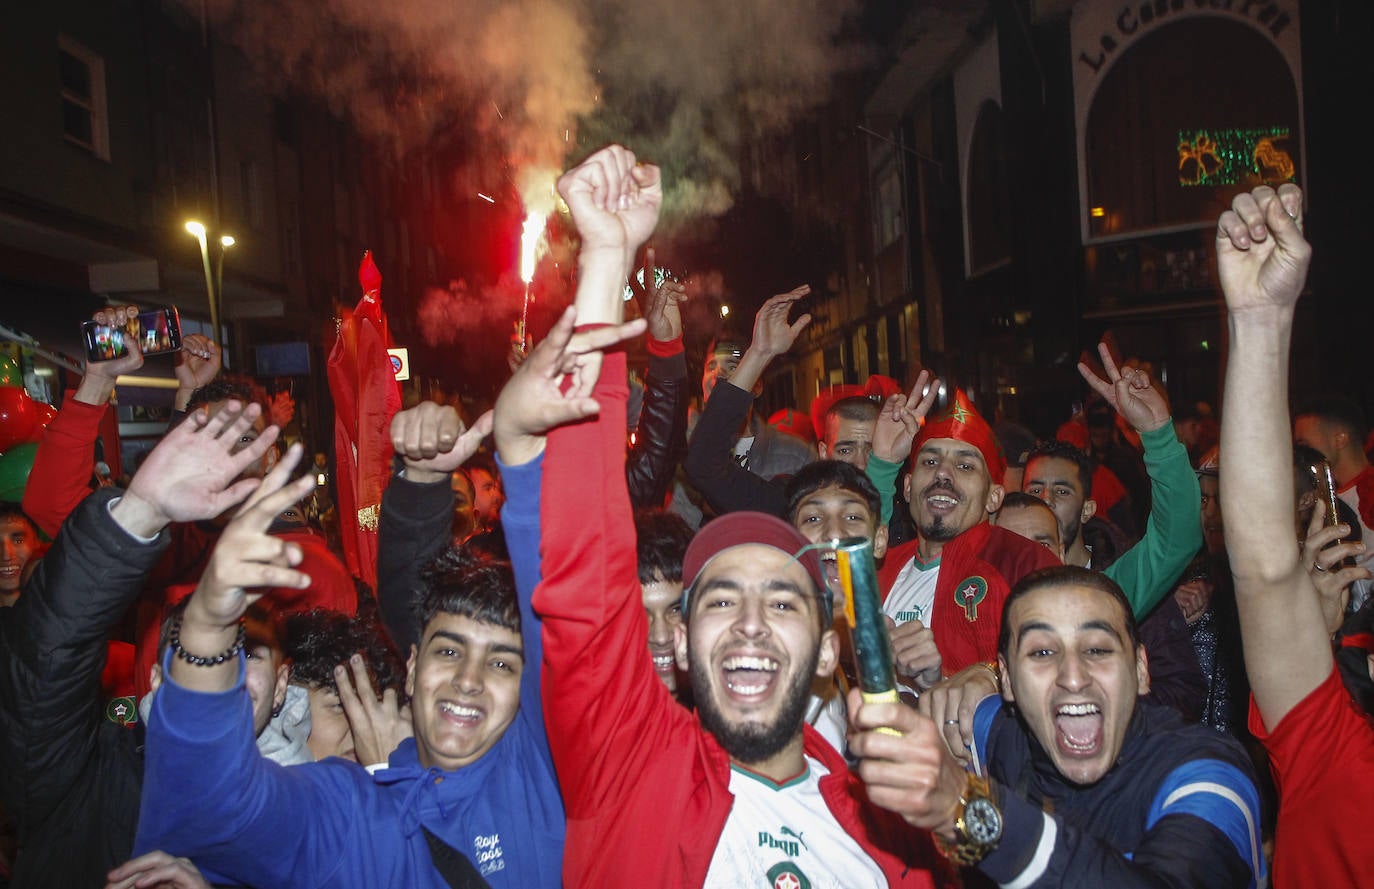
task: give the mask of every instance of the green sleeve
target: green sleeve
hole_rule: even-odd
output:
[[[901,464],[892,462],[870,455],[865,470],[867,476],[878,491],[881,505],[881,523],[878,527],[887,527],[892,515],[896,481],[901,469]]]
[[[1145,464],[1151,483],[1152,504],[1144,536],[1103,572],[1122,588],[1137,618],[1144,617],[1161,601],[1201,545],[1200,488],[1185,448],[1177,438],[1172,423],[1166,423],[1162,428],[1141,435]]]

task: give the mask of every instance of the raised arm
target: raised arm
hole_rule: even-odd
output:
[[[337,815],[312,788],[342,770],[284,768],[259,755],[254,743],[250,701],[245,682],[241,617],[263,588],[305,588],[310,578],[294,568],[302,557],[297,545],[265,533],[276,514],[308,494],[314,485],[310,474],[288,481],[303,452],[298,444],[291,447],[220,535],[209,564],[173,631],[163,663],[164,681],[156,693],[148,723],[144,782],[134,854],[160,849],[192,858],[198,866],[253,886],[287,885],[302,873],[326,874],[339,862],[344,835],[356,822],[337,822]],[[333,829],[320,826],[332,818]]]
[[[1144,617],[1161,601],[1201,545],[1200,489],[1186,451],[1174,431],[1167,399],[1143,369],[1117,366],[1107,343],[1099,343],[1105,379],[1080,362],[1078,368],[1090,387],[1105,399],[1141,437],[1146,468],[1151,482],[1151,506],[1144,536],[1103,572],[1121,585],[1137,617]]]
[[[128,338],[128,353],[124,357],[103,361],[88,361],[85,372],[73,395],[66,399],[40,439],[23,498],[23,509],[46,535],[54,538],[63,522],[91,492],[89,484],[94,468],[94,445],[99,435],[99,427],[115,389],[117,376],[142,368],[143,360],[136,338]],[[135,305],[107,308],[95,313],[92,320],[105,326],[122,327],[139,312]]]
[[[667,279],[654,287],[654,249],[646,250],[645,289],[649,296],[645,313],[649,336],[646,345],[649,355],[644,397],[633,447],[626,464],[627,483],[633,505],[638,508],[661,506],[672,484],[676,469],[686,450],[687,411],[688,407],[687,372],[682,336],[681,304],[688,298],[683,284]]]
[[[1294,527],[1294,486],[1278,482],[1292,477],[1288,392],[1289,354],[1295,307],[1306,278],[1312,250],[1301,232],[1302,192],[1289,183],[1277,191],[1264,186],[1238,196],[1218,223],[1217,245],[1220,280],[1227,304],[1230,347],[1225,379],[1221,448],[1220,493],[1227,549],[1233,572],[1247,669],[1254,698],[1265,725],[1272,729],[1293,707],[1321,684],[1332,671],[1333,659],[1317,595],[1301,563]]]
[[[540,579],[540,504],[545,436],[555,426],[592,417],[598,410],[597,402],[561,385],[562,369],[580,356],[609,346],[644,329],[640,324],[596,328],[573,336],[575,312],[570,308],[518,369],[499,394],[494,413],[493,433],[507,497],[501,516],[516,583],[526,664],[521,680],[521,717],[537,721],[543,735],[542,684],[542,625],[532,605],[533,593]]]
[[[886,527],[891,521],[897,479],[910,454],[914,442],[939,392],[940,380],[923,369],[919,374],[911,392],[906,395],[896,394],[889,397],[883,405],[876,423],[870,457],[864,472],[878,490],[882,503],[881,527]]]
[[[70,763],[90,755],[102,717],[98,679],[105,662],[107,636],[140,591],[144,578],[169,543],[162,531],[170,522],[209,519],[248,495],[256,481],[234,482],[243,469],[260,459],[276,437],[272,429],[236,454],[233,449],[258,416],[258,408],[231,404],[211,418],[200,414],[167,435],[150,453],[126,490],[104,489],[82,503],[65,524],[16,606],[0,613],[0,718],[14,727],[0,733],[0,738],[17,746],[0,751],[7,808],[19,822],[38,821],[66,799],[69,789],[62,782],[83,774]]]
[[[466,427],[454,408],[430,402],[423,402],[394,416],[390,428],[393,446],[403,465],[383,495],[379,529],[377,598],[381,615],[394,643],[404,655],[417,640],[411,603],[421,569],[452,542],[453,496],[450,480],[453,471],[473,455],[492,425],[491,412],[482,415],[471,428]]]
[[[635,780],[637,760],[654,741],[646,735],[652,726],[671,722],[674,709],[691,718],[673,702],[642,652],[647,630],[640,594],[631,510],[625,486],[623,426],[618,418],[627,397],[623,353],[606,356],[607,371],[599,379],[575,372],[566,379],[578,398],[593,396],[586,409],[596,420],[563,425],[551,432],[545,464],[542,515],[544,577],[535,595],[535,607],[543,618],[547,716],[551,744],[570,820],[602,812],[614,804],[615,788]],[[580,179],[598,174],[583,165],[559,180],[580,232],[607,230],[603,217],[626,213],[616,202],[586,201]],[[652,182],[653,212],[636,217],[647,225],[622,233],[622,240],[598,247],[636,245],[648,236],[657,217],[658,171],[649,167],[631,180],[629,169],[621,169],[621,187],[630,189],[629,209],[642,208],[642,183]],[[602,321],[617,322],[619,278],[604,281],[596,289],[580,276],[576,316],[581,322],[584,308]]]
[[[688,446],[684,466],[688,478],[717,513],[745,510],[756,510],[783,516],[786,504],[781,485],[761,477],[738,465],[732,458],[732,449],[737,433],[753,406],[753,389],[772,360],[787,351],[812,318],[806,314],[789,324],[787,318],[794,304],[811,292],[808,284],[788,292],[771,297],[757,312],[751,343],[730,378],[717,384],[706,404]]]

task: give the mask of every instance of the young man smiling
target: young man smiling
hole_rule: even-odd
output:
[[[537,581],[542,433],[551,424],[579,417],[549,405],[547,384],[580,348],[600,349],[623,338],[620,328],[600,329],[572,344],[572,315],[566,314],[503,389],[494,412],[466,430],[452,409],[426,403],[394,417],[391,437],[407,468],[396,485],[413,485],[410,519],[427,530],[422,540],[447,544],[452,505],[449,473],[474,451],[487,432],[493,432],[511,496],[501,514],[514,563],[510,567],[448,551],[429,564],[420,579],[416,627],[411,628],[407,682],[414,734],[391,753],[388,768],[370,774],[356,763],[335,759],[291,769],[273,768],[243,754],[245,692],[236,636],[239,616],[261,586],[302,587],[308,584],[295,546],[262,533],[282,506],[309,493],[313,476],[286,482],[301,452],[294,446],[222,536],[205,576],[187,606],[149,726],[149,759],[137,852],[158,849],[191,858],[203,869],[259,889],[294,885],[560,887],[563,809],[540,713],[540,633],[528,596]]]
[[[595,422],[562,426],[551,434],[545,463],[543,581],[534,598],[544,626],[549,734],[568,814],[564,880],[569,887],[804,885],[815,886],[932,886],[933,853],[926,835],[871,807],[845,761],[802,721],[811,681],[833,669],[837,649],[820,562],[804,537],[781,519],[759,513],[735,512],[709,522],[693,541],[684,559],[685,615],[675,637],[675,660],[690,676],[697,712],[677,706],[643,654],[646,633],[624,470],[625,358],[610,353],[598,362],[570,368],[573,381],[596,380]],[[657,169],[638,165],[630,152],[616,146],[595,155],[558,184],[584,240],[577,309],[579,323],[616,324],[623,309],[618,292],[636,248],[652,233],[662,195]]]
[[[860,708],[856,720],[864,730],[851,744],[861,756],[882,754],[903,766],[868,782],[874,799],[952,844],[956,857],[1002,885],[1030,889],[1067,886],[1245,887],[1264,884],[1259,798],[1248,756],[1235,740],[1204,726],[1184,723],[1175,711],[1137,700],[1149,690],[1147,660],[1130,607],[1119,587],[1105,575],[1069,565],[1036,571],[1021,580],[1008,597],[999,640],[1002,693],[982,700],[971,725],[973,771],[966,772],[944,748],[934,754],[921,742],[914,716],[884,712],[893,706]],[[906,734],[896,739],[873,730],[885,721]]]

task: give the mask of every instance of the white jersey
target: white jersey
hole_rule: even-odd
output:
[[[885,876],[875,862],[837,822],[820,793],[819,780],[829,773],[819,761],[807,756],[804,773],[781,785],[733,764],[729,786],[734,802],[718,843],[704,884],[707,889],[853,889],[888,886]]]
[[[924,564],[914,557],[901,569],[883,605],[883,612],[899,625],[914,620],[920,620],[925,626],[930,626],[930,617],[934,602],[940,562],[938,558],[930,564]]]

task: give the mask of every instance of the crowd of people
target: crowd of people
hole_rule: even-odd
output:
[[[139,353],[91,364],[46,430],[22,504],[0,504],[0,769],[5,838],[0,885],[24,886],[847,887],[1335,887],[1374,885],[1374,846],[1360,837],[1374,800],[1374,606],[1369,599],[1374,483],[1359,406],[1329,395],[1289,412],[1288,357],[1293,315],[1312,258],[1295,185],[1241,192],[1218,220],[1216,250],[1230,333],[1222,418],[1173,409],[1147,365],[1099,348],[1100,363],[1080,363],[1088,398],[1050,438],[983,417],[969,395],[923,371],[907,387],[881,377],[822,393],[807,412],[815,443],[754,411],[766,371],[807,326],[803,286],[764,302],[749,337],[719,337],[703,365],[700,412],[692,410],[677,283],[648,288],[642,319],[625,321],[623,289],[660,216],[660,171],[611,145],[558,180],[580,241],[575,294],[545,340],[517,359],[493,409],[467,423],[452,406],[424,401],[393,416],[394,472],[380,503],[375,590],[355,578],[303,502],[319,484],[296,442],[284,449],[259,393],[222,373],[214,343],[185,338],[173,422],[123,487],[93,483],[95,437],[119,375],[138,367]],[[857,585],[835,542],[873,556],[887,693],[871,693],[873,648],[850,643]],[[633,438],[625,434],[631,386],[623,344],[643,336],[649,357]],[[94,319],[117,326],[136,310],[119,306]]]

